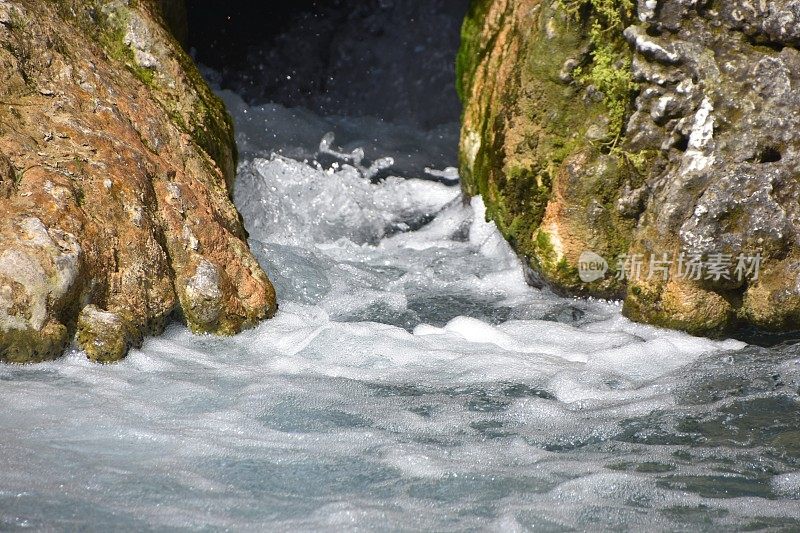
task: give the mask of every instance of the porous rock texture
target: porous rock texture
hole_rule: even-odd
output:
[[[624,312],[633,319],[702,334],[714,334],[745,325],[774,330],[800,329],[800,52],[800,2],[793,0],[750,1],[746,0],[642,0],[636,5],[614,0],[559,1],[537,0],[474,0],[463,30],[459,66],[459,88],[465,108],[461,142],[461,168],[466,193],[484,195],[489,215],[520,253],[529,259],[537,280],[565,293],[625,297]],[[675,260],[669,278],[643,276],[637,280],[616,279],[613,258],[621,254],[663,255],[696,254],[762,255],[759,279],[685,279],[677,275]],[[632,87],[619,132],[612,128],[615,109],[589,72],[628,73]],[[582,251],[595,251],[612,263],[609,276],[585,284],[578,277],[578,261]],[[597,33],[605,43],[589,38],[590,28],[609,23],[602,10],[614,8],[624,23]],[[614,52],[611,64],[596,52],[600,45]]]
[[[193,332],[232,334],[273,313],[276,307],[274,289],[248,249],[241,220],[230,199],[236,161],[231,119],[167,28],[161,9],[172,0],[0,0],[0,361],[33,362],[58,357],[74,336],[91,359],[106,362],[119,359],[146,334],[160,332],[170,314],[179,309]]]

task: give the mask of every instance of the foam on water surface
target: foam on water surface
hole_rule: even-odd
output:
[[[466,203],[451,180],[385,178],[376,182],[348,161],[326,164],[260,153],[253,147],[270,144],[251,117],[264,111],[235,105],[243,154],[236,194],[256,255],[277,286],[281,307],[276,318],[233,338],[196,337],[177,324],[113,367],[93,365],[76,351],[60,361],[28,367],[0,366],[0,476],[0,528],[9,528],[327,530],[346,528],[548,530],[609,528],[642,529],[792,528],[800,525],[798,466],[800,415],[797,408],[798,367],[793,347],[763,350],[734,341],[714,341],[637,324],[622,318],[619,303],[559,298],[526,285],[521,264],[486,215],[480,197]],[[297,125],[317,145],[331,124],[312,117]],[[354,149],[325,146],[346,156]],[[275,113],[288,118],[290,111],[277,107]]]

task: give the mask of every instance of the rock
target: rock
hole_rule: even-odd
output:
[[[130,326],[123,318],[116,314],[103,311],[93,305],[87,305],[81,312],[78,319],[77,334],[78,342],[91,360],[103,363],[109,363],[117,361],[124,357],[134,340],[131,336]]]
[[[591,46],[584,24],[574,20],[557,2],[483,0],[474,2],[463,28],[457,80],[464,107],[460,154],[462,184],[467,194],[483,194],[489,216],[546,284],[560,292],[611,297],[623,295],[624,286],[611,276],[585,285],[578,276],[577,262],[585,250],[610,258],[627,250],[636,221],[617,206],[623,190],[638,190],[643,184],[642,176],[627,162],[603,152],[601,145],[621,127],[604,104],[607,96],[594,80],[579,81],[591,60]],[[620,31],[616,42],[625,52],[618,58],[629,61],[631,53]],[[582,73],[579,77],[574,74],[576,66]]]
[[[800,20],[797,1],[750,2],[726,0],[709,5],[692,0],[638,1],[638,13],[621,13],[622,25],[616,24],[581,67],[582,76],[566,76],[562,68],[586,47],[585,29],[594,22],[608,26],[610,20],[592,10],[592,1],[581,2],[587,8],[572,18],[558,2],[486,0],[476,2],[464,26],[459,78],[466,112],[461,144],[461,173],[467,193],[484,195],[489,215],[547,283],[569,294],[624,295],[624,312],[633,319],[702,334],[722,333],[740,325],[779,330],[800,329],[800,184],[797,171],[800,155]],[[592,69],[607,68],[609,52],[635,83],[618,137],[604,146],[596,141],[602,116],[614,117],[607,93],[597,106],[589,96]],[[596,251],[613,265],[608,277],[598,284],[580,284],[574,271],[582,250]],[[626,264],[614,267],[614,257],[641,257],[645,261],[669,256],[668,276],[620,276]],[[697,257],[703,274],[698,277],[681,275],[681,259]],[[728,275],[714,275],[715,264],[725,264]],[[734,275],[738,266],[747,265],[744,276]]]
[[[31,362],[58,357],[75,332],[79,344],[91,359],[107,363],[121,358],[146,335],[159,332],[170,315],[181,310],[188,324],[196,333],[233,334],[274,313],[276,306],[274,289],[248,249],[240,217],[230,200],[237,159],[230,117],[166,27],[158,1],[0,0],[0,361]]]
[[[16,172],[12,164],[4,154],[0,153],[0,200],[8,198],[14,191],[17,177]]]
[[[645,32],[643,28],[636,26],[630,26],[624,30],[623,35],[634,47],[639,54],[655,62],[671,65],[680,62],[681,58],[679,54],[674,51],[668,50],[670,44],[664,44],[658,43],[659,39],[648,36]]]

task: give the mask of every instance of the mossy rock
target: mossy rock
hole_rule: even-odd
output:
[[[743,325],[781,331],[800,329],[800,215],[798,211],[800,151],[800,94],[793,89],[800,79],[797,28],[792,0],[775,0],[742,12],[735,2],[722,2],[707,10],[688,0],[656,3],[625,0],[589,0],[523,1],[475,0],[464,25],[458,64],[458,89],[465,106],[460,162],[465,193],[483,195],[488,213],[514,247],[551,287],[565,294],[625,297],[624,313],[633,319],[699,334],[721,334]],[[673,258],[666,283],[615,275],[615,258],[657,258],[666,253]],[[584,250],[604,256],[611,267],[603,280],[582,283],[578,261]],[[696,256],[705,271],[697,279],[682,279],[676,257]],[[761,268],[735,271],[729,261],[758,258]],[[730,269],[723,277],[707,274],[724,256]]]
[[[591,284],[582,283],[578,275],[578,260],[583,251],[593,251],[611,260],[627,250],[636,221],[622,216],[616,206],[624,187],[636,187],[643,178],[621,149],[616,148],[624,117],[629,113],[633,89],[629,71],[631,52],[620,31],[609,33],[601,54],[590,30],[605,19],[588,2],[573,11],[558,2],[546,3],[533,0],[507,3],[482,0],[473,2],[462,30],[462,44],[458,58],[458,89],[465,106],[461,140],[461,174],[465,193],[484,195],[488,217],[496,222],[501,232],[553,288],[563,292],[608,296],[620,295],[625,288],[612,276]],[[620,94],[609,94],[614,85],[621,85]],[[604,79],[607,95],[597,87]]]

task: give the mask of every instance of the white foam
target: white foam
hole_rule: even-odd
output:
[[[796,499],[800,499],[800,473],[796,472],[779,475],[773,477],[771,481],[772,488],[780,495]]]

